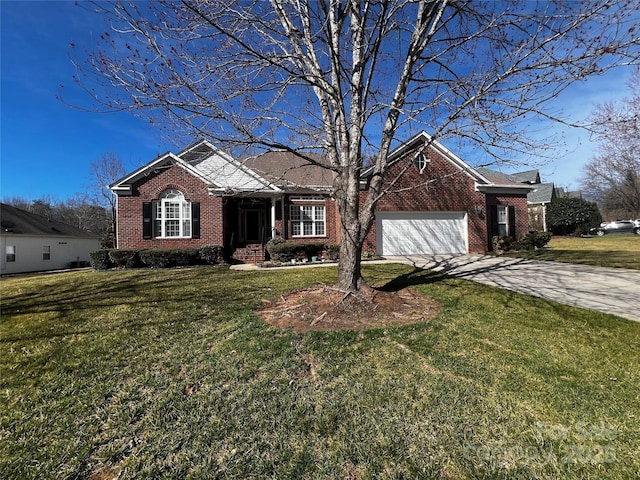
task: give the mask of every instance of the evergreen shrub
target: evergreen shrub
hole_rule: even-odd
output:
[[[139,255],[140,259],[145,266],[151,268],[167,268],[173,265],[172,264],[171,251],[164,249],[151,249],[147,250],[140,250]]]
[[[200,248],[198,254],[199,260],[203,263],[209,265],[219,265],[225,263],[224,248],[218,245],[208,245]]]
[[[92,267],[97,270],[106,270],[114,266],[109,256],[110,250],[106,249],[102,249],[90,253],[90,262]]]
[[[139,255],[139,250],[114,249],[109,251],[109,257],[115,266],[119,268],[134,268],[140,266],[141,263]]]

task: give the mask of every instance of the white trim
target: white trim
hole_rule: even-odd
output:
[[[168,239],[177,239],[192,238],[192,227],[191,202],[187,201],[184,195],[180,190],[174,188],[170,188],[163,191],[158,198],[153,204],[154,213],[153,220],[153,238]],[[168,221],[174,222],[178,221],[178,229],[179,235],[166,235]],[[167,218],[167,211],[166,207],[168,204],[177,205],[178,211],[178,217]],[[185,233],[185,223],[188,222],[189,228],[188,234]],[[176,198],[172,197],[168,198],[169,193],[175,195],[176,193],[180,195]],[[156,230],[159,221],[159,236]]]
[[[289,201],[296,202],[323,202],[325,201],[325,197],[321,196],[291,196]]]

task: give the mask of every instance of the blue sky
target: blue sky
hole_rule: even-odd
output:
[[[32,200],[47,196],[56,200],[63,200],[84,189],[89,183],[90,164],[108,152],[114,152],[129,169],[134,169],[168,150],[177,150],[187,145],[170,146],[162,141],[158,132],[146,122],[125,113],[106,114],[90,113],[68,107],[56,98],[63,83],[65,97],[80,103],[89,101],[72,81],[74,68],[69,59],[69,45],[72,41],[80,48],[90,48],[105,28],[100,17],[70,1],[0,1],[1,32],[0,109],[0,198],[21,197]],[[559,98],[554,108],[562,110],[572,120],[583,120],[593,111],[595,104],[609,100],[617,100],[629,94],[626,83],[631,73],[630,69],[618,69],[604,76],[576,84]],[[543,179],[564,187],[577,188],[582,166],[592,157],[595,148],[585,131],[564,128],[565,146],[559,148],[554,161],[540,167]],[[548,132],[549,136],[563,130],[558,125]]]
[[[63,200],[82,190],[89,182],[90,163],[108,152],[113,152],[131,169],[149,161],[173,147],[162,143],[154,129],[145,122],[126,113],[108,114],[89,113],[68,107],[56,98],[63,83],[65,96],[76,101],[87,101],[72,80],[74,68],[69,58],[69,45],[72,41],[80,47],[94,45],[93,39],[105,31],[101,17],[75,5],[74,1],[0,1],[1,30],[1,74],[0,198],[19,196],[32,200],[47,196]]]

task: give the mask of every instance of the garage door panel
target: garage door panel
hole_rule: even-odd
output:
[[[382,254],[387,255],[435,254],[467,253],[467,237],[466,214],[462,212],[396,212],[390,213],[386,212],[377,215],[377,226],[379,238],[378,244]]]

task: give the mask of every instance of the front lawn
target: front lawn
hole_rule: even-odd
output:
[[[69,273],[1,279],[0,364],[0,479],[278,478],[305,479],[417,478],[630,479],[640,474],[640,324],[401,265],[366,265],[365,277],[375,284],[407,285],[439,302],[442,310],[430,322],[371,330],[297,333],[267,326],[253,310],[289,290],[335,281],[336,268],[246,272],[210,267],[158,271],[144,270]]]
[[[621,235],[611,235],[587,237],[563,237],[553,236],[547,248],[536,251],[511,252],[507,255],[522,258],[584,264],[607,267],[614,267],[634,269],[640,269],[640,235]]]

